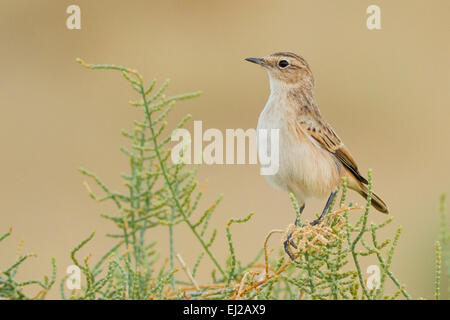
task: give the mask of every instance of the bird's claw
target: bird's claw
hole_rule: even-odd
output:
[[[283,243],[284,247],[284,249],[286,253],[290,258],[293,262],[295,259],[295,258],[291,251],[290,250],[289,246],[291,246],[297,249],[297,246],[292,238],[293,232],[291,231],[288,235],[286,239]]]

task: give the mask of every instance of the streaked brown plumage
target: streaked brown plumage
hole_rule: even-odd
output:
[[[354,158],[335,132],[322,116],[318,108],[314,95],[314,79],[309,66],[303,58],[293,53],[281,52],[261,58],[247,58],[246,60],[260,65],[266,69],[269,74],[271,93],[267,103],[259,118],[258,127],[267,129],[276,128],[280,129],[280,171],[274,176],[266,177],[271,184],[294,194],[302,207],[309,196],[321,197],[331,193],[330,199],[334,198],[334,193],[343,176],[347,178],[349,187],[366,198],[368,192],[367,181],[361,174]],[[372,204],[379,212],[388,213],[387,205],[376,195],[372,193]]]

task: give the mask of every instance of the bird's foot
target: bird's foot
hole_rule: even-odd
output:
[[[296,249],[297,249],[297,246],[292,237],[294,232],[292,229],[297,227],[291,224],[289,228],[290,230],[286,238],[283,242],[284,249],[286,253],[290,258],[293,262],[295,259],[295,258],[290,249],[290,245],[291,246]]]
[[[323,215],[320,216],[316,219],[311,222],[310,223],[311,227],[312,226],[318,225],[321,221],[323,217]]]

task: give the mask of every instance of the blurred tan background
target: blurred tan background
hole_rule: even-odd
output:
[[[112,244],[103,235],[115,229],[98,215],[102,212],[113,212],[113,206],[97,204],[90,199],[83,185],[84,178],[76,169],[82,166],[94,171],[113,189],[121,189],[120,173],[127,171],[127,162],[118,147],[128,142],[120,135],[121,128],[127,128],[141,114],[127,104],[134,94],[118,73],[82,69],[74,60],[78,56],[89,62],[120,64],[138,69],[148,80],[172,78],[169,93],[180,93],[201,89],[204,93],[200,98],[180,103],[169,119],[175,122],[188,111],[197,120],[203,120],[203,128],[250,128],[255,126],[269,93],[267,76],[262,70],[242,60],[247,56],[260,56],[277,51],[290,51],[302,54],[309,62],[316,77],[316,95],[323,114],[334,127],[358,161],[362,172],[374,168],[375,189],[388,204],[395,219],[390,229],[402,224],[404,230],[392,268],[414,296],[431,297],[433,288],[434,244],[438,230],[438,200],[441,193],[450,191],[449,64],[449,1],[384,0],[232,1],[36,1],[2,0],[0,14],[0,142],[2,155],[0,164],[1,234],[14,226],[14,236],[0,246],[0,267],[13,261],[18,240],[25,240],[24,251],[39,253],[38,258],[25,264],[19,276],[24,279],[50,272],[50,257],[56,257],[61,278],[70,262],[69,251],[92,231],[98,234],[82,254],[92,252],[96,258]],[[261,246],[269,229],[285,227],[295,219],[287,194],[271,189],[259,174],[258,165],[202,166],[198,180],[209,179],[205,207],[221,192],[225,197],[211,222],[220,229],[214,250],[222,262],[227,252],[224,227],[230,217],[243,217],[253,210],[256,214],[251,223],[233,227],[235,243],[239,243],[237,253],[247,261]],[[189,231],[182,228],[175,237],[175,246],[191,266],[200,249]],[[366,27],[366,8],[371,4],[381,5],[382,31],[369,31]],[[66,7],[74,3],[81,7],[82,30],[66,29]],[[325,199],[307,202],[305,215],[310,217],[324,206]],[[163,250],[167,248],[168,232],[164,229],[153,234]],[[210,270],[209,261],[205,258],[201,270]],[[379,221],[381,217],[374,211],[370,220]],[[50,297],[59,297],[57,286]]]

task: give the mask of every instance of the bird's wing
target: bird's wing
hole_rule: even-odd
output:
[[[356,162],[348,150],[340,139],[333,130],[329,124],[315,116],[306,115],[302,115],[299,120],[299,125],[304,132],[316,141],[318,145],[332,154],[360,181],[365,184],[369,183],[359,172]]]

